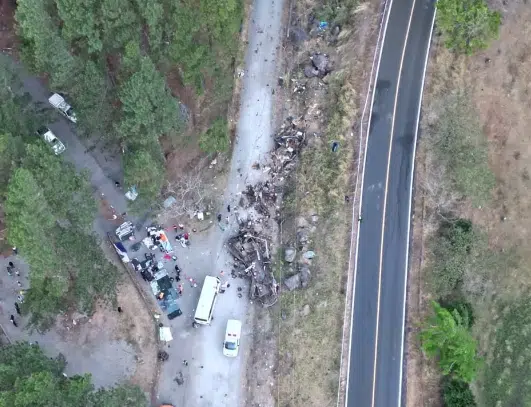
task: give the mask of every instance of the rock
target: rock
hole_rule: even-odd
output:
[[[304,306],[302,310],[302,314],[303,316],[307,316],[311,313],[311,309],[309,304],[308,304],[304,305]]]
[[[304,258],[309,259],[313,259],[315,256],[315,252],[310,250],[311,251],[306,251],[303,255]]]
[[[289,263],[293,262],[295,260],[296,254],[296,250],[292,248],[287,248],[285,251],[285,255],[284,260]]]
[[[296,289],[301,287],[301,277],[300,273],[299,273],[287,278],[284,282],[284,284],[289,291],[292,291]]]
[[[297,239],[299,243],[301,246],[308,242],[308,236],[307,232],[303,230],[299,230],[297,233]]]
[[[303,266],[302,270],[301,271],[298,275],[299,275],[300,285],[303,287],[301,288],[306,288],[308,285],[310,281],[311,275],[311,273],[308,266]]]
[[[308,35],[302,28],[298,27],[290,27],[289,32],[289,39],[296,45],[307,40],[308,40],[309,36]]]
[[[317,222],[319,218],[318,215],[314,214],[311,218],[313,223],[316,223]]]
[[[341,26],[337,25],[333,28],[332,33],[334,36],[338,36],[340,32],[340,27]]]
[[[297,218],[297,228],[306,228],[309,224],[307,220],[303,217],[301,216]]]
[[[328,56],[325,54],[315,54],[311,57],[314,67],[319,71],[319,75],[323,76],[330,72],[330,62]]]
[[[310,78],[315,77],[319,75],[319,71],[311,65],[306,65],[308,66],[305,66],[303,71],[305,76],[305,77]]]

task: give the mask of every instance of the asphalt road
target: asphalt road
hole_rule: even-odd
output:
[[[430,44],[435,9],[433,0],[394,0],[390,5],[378,70],[369,127],[362,191],[361,222],[359,226],[355,279],[347,395],[346,405],[359,407],[389,407],[401,405],[406,282],[407,276],[412,183],[415,149],[426,59]]]

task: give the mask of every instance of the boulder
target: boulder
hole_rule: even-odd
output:
[[[312,63],[314,67],[318,70],[319,74],[323,76],[330,72],[330,62],[328,56],[325,54],[314,54],[311,59],[312,59]]]
[[[311,308],[309,304],[305,304],[303,308],[301,313],[302,313],[303,316],[308,316],[311,312]]]
[[[308,233],[304,230],[299,230],[297,233],[297,240],[300,245],[303,245],[307,243],[308,241]]]
[[[315,77],[319,75],[319,70],[318,70],[314,67],[311,65],[306,65],[303,70],[305,77],[310,78]]]
[[[285,280],[284,279],[284,284],[289,291],[292,291],[296,289],[301,287],[301,278],[300,273],[299,273],[292,276],[290,277]]]
[[[296,250],[292,248],[287,248],[285,251],[285,253],[284,260],[289,263],[293,262],[295,260],[296,254]]]
[[[302,288],[306,288],[310,282],[311,274],[308,266],[303,266],[299,274],[298,273],[301,287],[302,285]]]
[[[297,228],[306,228],[309,224],[307,220],[303,217],[301,216],[297,218]]]

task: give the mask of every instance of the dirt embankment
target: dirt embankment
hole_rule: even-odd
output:
[[[275,280],[280,286],[281,296],[273,306],[256,310],[253,347],[249,361],[246,387],[253,405],[271,406],[328,405],[337,399],[341,364],[344,316],[351,234],[352,204],[356,204],[355,193],[357,162],[360,158],[360,121],[368,87],[379,24],[380,2],[372,1],[361,4],[347,0],[332,4],[305,0],[293,0],[287,4],[285,14],[286,38],[283,45],[283,63],[273,90],[277,100],[275,114],[277,125],[287,124],[299,130],[304,140],[302,149],[294,149],[297,158],[285,160],[287,165],[297,164],[284,178],[276,214],[279,227],[279,238],[274,243],[271,268]],[[277,135],[284,135],[285,127]]]
[[[496,1],[492,5],[503,14],[500,37],[485,51],[471,57],[457,57],[446,50],[435,35],[429,62],[423,106],[423,133],[418,150],[416,176],[415,218],[413,224],[413,240],[408,298],[408,329],[407,406],[442,406],[440,394],[440,374],[435,363],[422,355],[418,338],[419,327],[429,311],[429,301],[435,299],[426,266],[429,260],[428,240],[434,233],[437,226],[429,215],[433,208],[423,194],[421,182],[430,177],[429,159],[430,151],[426,138],[429,134],[429,127],[437,118],[438,107],[444,96],[454,91],[465,90],[478,114],[481,127],[489,144],[489,164],[497,179],[490,202],[483,207],[475,207],[468,202],[458,202],[455,215],[469,219],[486,234],[490,250],[496,254],[514,250],[515,257],[523,266],[531,261],[531,252],[527,249],[531,226],[529,207],[531,201],[529,132],[531,97],[528,90],[531,79],[531,10],[525,1],[506,2]],[[490,270],[483,270],[479,285],[471,287],[481,292],[480,297],[470,296],[476,315],[474,334],[479,342],[479,353],[485,356],[484,369],[472,387],[478,398],[478,405],[495,405],[493,400],[486,402],[485,396],[492,385],[485,381],[484,374],[501,378],[518,370],[514,365],[496,373],[492,358],[506,346],[495,340],[505,318],[500,315],[500,304],[505,304],[504,313],[510,315],[511,304],[517,304],[528,295],[531,280],[528,267],[506,265]],[[505,343],[512,343],[511,347],[520,355],[525,353],[514,333],[507,337]],[[504,361],[510,363],[510,357]]]

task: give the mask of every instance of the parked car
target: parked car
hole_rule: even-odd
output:
[[[236,357],[238,354],[240,343],[241,331],[242,325],[241,321],[237,320],[229,319],[227,323],[225,338],[223,345],[223,354],[228,357]]]
[[[58,155],[64,152],[66,149],[65,145],[58,139],[48,127],[42,126],[37,130],[37,134],[50,146],[55,154]]]
[[[64,97],[57,93],[54,93],[48,100],[52,106],[58,110],[61,114],[74,123],[78,121],[75,113],[72,107],[65,101]]]

